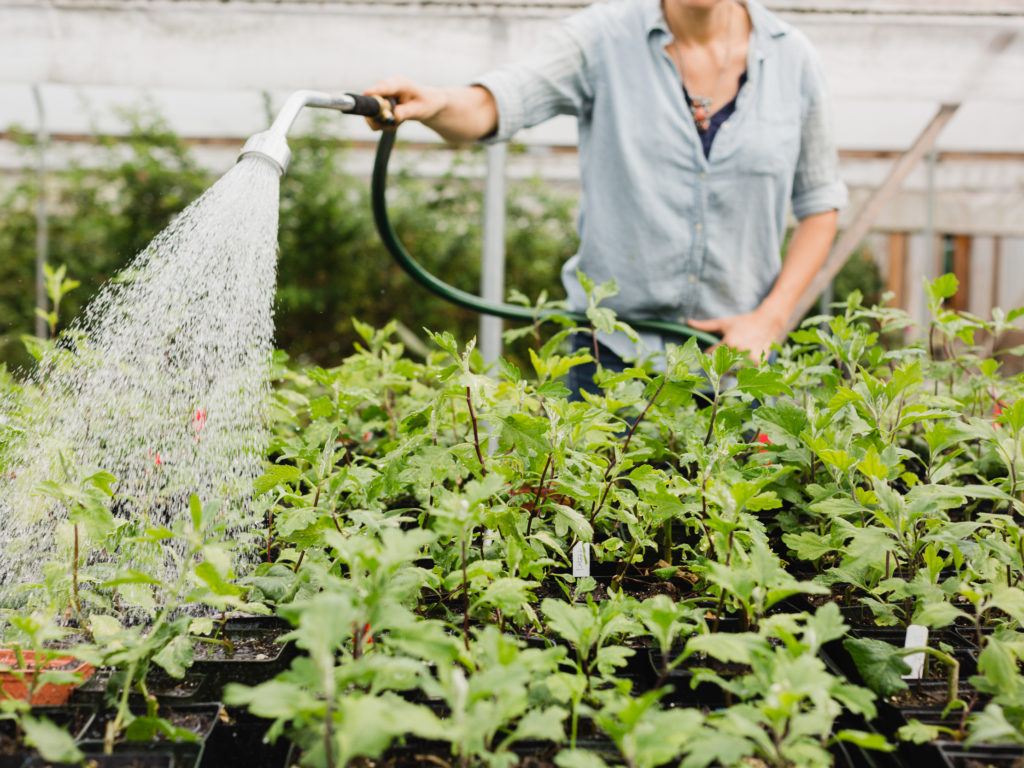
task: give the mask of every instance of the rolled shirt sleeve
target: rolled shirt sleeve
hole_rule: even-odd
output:
[[[494,96],[498,113],[497,131],[486,139],[491,142],[507,140],[520,129],[530,127],[557,115],[580,115],[590,97],[590,88],[587,80],[585,56],[577,37],[570,33],[568,24],[563,23],[549,33],[529,57],[516,63],[495,69],[474,80],[471,84],[485,87]]]
[[[794,177],[791,201],[794,216],[799,220],[814,214],[841,209],[848,202],[847,189],[840,176],[838,157],[833,131],[831,105],[824,74],[817,56],[808,42],[807,47],[808,58],[803,80],[803,99],[805,104],[801,129],[800,150]]]

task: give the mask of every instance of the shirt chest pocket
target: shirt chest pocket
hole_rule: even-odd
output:
[[[799,104],[777,103],[760,106],[754,111],[737,127],[742,134],[738,137],[736,152],[730,163],[738,176],[764,176],[793,177],[800,151],[801,117]]]

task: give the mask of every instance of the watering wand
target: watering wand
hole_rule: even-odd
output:
[[[396,130],[381,131],[371,182],[371,204],[378,232],[386,248],[399,265],[415,280],[434,293],[453,304],[470,310],[511,320],[531,323],[552,315],[563,316],[582,324],[590,323],[585,314],[552,310],[536,310],[529,307],[487,301],[476,295],[451,286],[426,270],[405,249],[392,228],[386,206],[387,167],[395,140]],[[248,155],[261,156],[276,165],[282,174],[287,170],[291,154],[285,137],[303,107],[326,108],[370,118],[384,125],[393,124],[392,104],[385,98],[351,93],[336,95],[302,89],[290,95],[269,129],[248,138],[240,153],[239,160]],[[718,337],[676,322],[646,319],[626,320],[634,329],[679,337],[695,337],[702,345],[711,346],[721,341]]]

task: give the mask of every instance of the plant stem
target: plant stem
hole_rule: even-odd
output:
[[[477,419],[473,407],[470,387],[466,385],[466,397],[473,431],[474,441],[474,445],[481,468],[481,476],[486,476],[487,472],[482,454],[478,429]]]
[[[73,534],[74,538],[73,543],[72,578],[73,586],[73,602],[78,621],[80,626],[84,625],[80,601],[79,592],[78,572],[80,555],[79,548],[79,527],[77,523],[73,526]]]
[[[326,763],[327,768],[335,768],[335,762],[333,752],[333,724],[334,702],[332,697],[329,697],[326,704],[324,736],[324,743]]]
[[[468,585],[467,556],[466,547],[466,536],[463,535],[461,545],[464,607],[463,630],[464,643],[467,651],[469,650],[470,646],[468,635],[469,629],[469,622],[470,600]]]
[[[725,589],[722,587],[715,617],[713,632],[718,632],[720,622],[721,614],[724,608],[725,594]],[[734,536],[735,531],[730,531],[728,542],[725,565],[727,568],[730,566],[732,550],[733,550]]]
[[[949,670],[947,681],[947,704],[958,700],[960,664],[953,656],[934,648],[924,646],[922,647],[901,649],[897,654],[902,657],[918,653],[922,653],[931,656],[947,666]]]
[[[621,451],[613,456],[610,460],[603,479],[605,486],[601,498],[592,510],[589,522],[593,526],[598,513],[603,506],[613,482],[612,471],[618,462],[616,456],[625,456],[632,438],[638,425],[644,418],[651,407],[655,403],[667,380],[667,376],[662,379],[661,383],[639,416],[632,424],[624,441]]]
[[[544,484],[547,472],[551,464],[552,457],[549,453],[541,474],[534,501],[533,509],[528,521],[525,535],[528,537],[531,535],[531,531],[534,518],[539,514],[539,510],[541,499],[544,494]]]

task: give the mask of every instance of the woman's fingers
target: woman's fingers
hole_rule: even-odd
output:
[[[395,105],[393,112],[396,124],[409,120],[422,121],[434,116],[443,105],[438,96],[438,89],[423,86],[401,77],[390,77],[380,81],[363,92],[367,95],[379,96],[394,99]],[[372,127],[379,129],[380,125],[374,121],[370,121]]]

